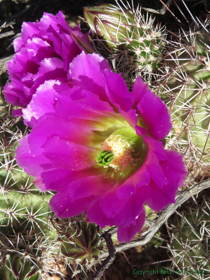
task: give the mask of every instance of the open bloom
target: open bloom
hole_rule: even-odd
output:
[[[11,81],[4,88],[3,92],[7,102],[20,107],[25,108],[31,100],[32,96],[40,84],[47,80],[54,79],[66,80],[70,62],[72,61],[74,57],[81,53],[82,49],[88,52],[94,52],[89,41],[87,34],[83,35],[78,25],[76,28],[71,28],[65,20],[62,12],[60,12],[56,15],[45,13],[39,22],[23,22],[21,34],[21,37],[14,40],[14,44],[15,54],[12,60],[7,64],[8,68],[8,73]],[[21,114],[20,110],[15,113],[17,114]]]
[[[25,109],[25,118],[36,120],[30,135],[22,139],[17,150],[17,160],[19,165],[24,168],[27,173],[35,177],[35,182],[41,190],[52,190],[57,192],[50,201],[50,206],[57,216],[64,218],[80,214],[85,211],[89,219],[102,227],[108,225],[118,225],[118,241],[129,241],[141,230],[145,217],[144,202],[156,211],[160,211],[169,204],[174,202],[178,187],[182,184],[186,174],[181,155],[173,151],[164,150],[161,140],[167,135],[171,128],[170,117],[165,106],[159,98],[138,77],[130,93],[121,75],[111,72],[107,61],[96,54],[87,54],[83,52],[71,62],[69,74],[73,82],[69,84],[56,80],[47,81],[39,87],[30,104],[30,110]],[[43,95],[49,102],[43,101]]]

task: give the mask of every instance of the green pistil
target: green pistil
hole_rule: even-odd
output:
[[[109,167],[106,172],[114,171],[113,176],[121,174],[120,176],[126,177],[131,175],[143,164],[147,154],[147,147],[142,137],[136,134],[136,132],[133,128],[129,127],[123,127],[116,130],[106,138],[101,147],[101,151],[96,158],[97,164],[106,168]]]
[[[114,156],[113,152],[109,151],[101,151],[97,157],[96,160],[98,164],[98,165],[103,166],[109,166],[109,164],[113,161],[114,157]]]

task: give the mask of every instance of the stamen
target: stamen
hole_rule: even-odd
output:
[[[124,127],[114,131],[103,143],[101,149],[103,150],[99,154],[96,159],[98,165],[105,167],[112,167],[115,171],[119,170],[124,171],[129,168],[131,171],[142,165],[146,156],[147,150],[146,144],[141,136],[137,135],[135,130],[132,128]]]

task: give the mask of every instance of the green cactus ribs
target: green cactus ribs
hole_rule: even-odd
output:
[[[209,263],[210,252],[210,193],[209,189],[199,194],[198,198],[191,199],[184,203],[179,211],[171,217],[168,223],[170,227],[169,231],[170,235],[170,243],[167,245],[173,257],[173,267],[180,270],[185,272],[181,275],[186,277],[190,280],[197,279],[209,279],[210,275],[210,261]]]
[[[100,227],[94,224],[86,222],[87,216],[84,214],[78,216],[70,218],[64,219],[58,218],[54,216],[52,220],[52,223],[58,234],[58,238],[61,255],[61,257],[64,261],[66,267],[68,266],[73,272],[74,276],[80,273],[81,280],[82,279],[84,269],[88,270],[93,264],[93,263],[98,257],[100,253],[104,247],[103,239],[101,239],[101,232]]]
[[[49,207],[49,200],[52,195],[40,194],[39,191],[34,189],[32,184],[24,189],[20,187],[19,190],[15,190],[11,185],[1,190],[0,199],[0,251],[3,258],[1,263],[0,274],[0,279],[18,279],[25,280],[23,279],[38,280],[42,274],[42,278],[49,276],[49,271],[44,264],[44,256],[48,251],[50,247],[53,251],[53,239],[56,235],[49,223],[49,215],[51,211]],[[54,262],[53,255],[48,258]]]
[[[177,41],[171,42],[171,46],[168,52],[168,57],[166,60],[167,73],[161,79],[157,80],[157,92],[168,107],[170,112],[173,125],[172,137],[170,140],[169,145],[175,146],[181,148],[188,163],[188,170],[192,172],[194,178],[202,176],[204,178],[210,176],[210,29],[209,22],[207,19],[202,25],[200,24],[199,30],[195,31],[183,32],[181,36],[177,36]]]
[[[89,26],[94,34],[99,37],[99,42],[104,42],[106,50],[108,48],[111,55],[108,59],[114,63],[114,67],[117,72],[122,72],[127,83],[127,84],[131,83],[132,77],[134,81],[141,74],[146,81],[149,81],[149,73],[151,77],[153,72],[158,70],[162,64],[162,52],[166,42],[165,38],[166,38],[165,28],[160,26],[159,24],[154,24],[155,19],[148,15],[148,13],[144,16],[139,5],[136,10],[128,4],[120,6],[118,2],[118,7],[110,4],[100,5],[96,7],[84,7],[84,17]],[[101,45],[98,49],[99,53],[101,50]]]
[[[71,222],[66,232],[60,232],[61,249],[62,254],[67,257],[83,264],[83,265],[97,258],[99,254],[102,249],[102,242],[99,233],[100,232],[99,227],[92,223],[88,223],[84,221],[78,222]]]
[[[60,251],[58,246],[56,250],[56,232],[50,224],[50,217],[52,213],[49,206],[49,201],[53,194],[49,193],[40,193],[36,187],[32,184],[33,179],[29,177],[18,167],[14,158],[14,150],[17,145],[9,145],[6,147],[2,145],[2,153],[0,156],[1,163],[0,178],[0,253],[1,257],[0,266],[0,279],[9,280],[28,280],[49,279],[52,271],[52,266],[56,267],[55,251]],[[55,270],[54,275],[59,274]]]

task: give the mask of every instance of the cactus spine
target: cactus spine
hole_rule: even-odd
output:
[[[104,41],[105,45],[104,50],[104,54],[108,49],[111,54],[108,58],[112,63],[117,72],[123,72],[123,75],[126,80],[127,84],[131,84],[138,76],[142,75],[145,81],[150,81],[153,73],[155,71],[159,68],[162,62],[162,51],[165,45],[165,28],[160,26],[159,24],[154,25],[155,19],[148,15],[144,16],[142,13],[141,8],[138,6],[136,10],[127,3],[128,6],[123,5],[123,6],[106,5],[102,5],[95,7],[88,7],[84,8],[84,17],[93,33],[100,37],[99,42]],[[103,55],[103,48],[96,46],[97,50]]]
[[[51,211],[48,204],[51,194],[43,194],[38,191],[24,173],[19,170],[8,172],[8,170],[1,170],[0,177],[1,177],[0,200],[0,242],[1,264],[0,274],[3,279],[18,279],[22,280],[27,279],[33,280],[38,279],[47,279],[50,270],[45,267],[44,261],[44,256],[48,250],[48,246],[52,246],[53,240],[56,236],[56,232],[50,227],[49,220],[49,215]],[[51,259],[53,259],[53,250],[52,253]]]
[[[179,268],[180,272],[184,270],[184,275],[189,277],[186,279],[208,279],[210,276],[210,207],[210,203],[209,190],[202,192],[196,200],[191,199],[191,200],[186,202],[182,207],[180,211],[173,215],[169,222],[170,226],[170,230],[171,240],[168,246],[172,254],[173,258],[173,264],[174,268]]]
[[[196,31],[182,32],[178,38],[177,42],[171,42],[171,47],[166,60],[166,74],[161,77],[157,82],[158,84],[156,89],[158,93],[167,105],[170,112],[173,125],[173,130],[171,139],[169,142],[169,146],[179,149],[181,148],[188,163],[188,167],[189,171],[193,171],[193,177],[201,176],[204,178],[210,175],[210,114],[210,34],[209,21],[206,20],[204,24]]]
[[[15,159],[16,142],[21,136],[21,131],[15,127],[18,120],[15,121],[7,115],[7,108],[3,105],[1,124],[1,147],[0,162],[1,166],[0,171],[0,279],[9,280],[28,280],[49,279],[51,272],[55,275],[59,275],[59,271],[54,271],[53,264],[56,268],[56,245],[58,252],[59,246],[55,243],[57,235],[56,232],[50,224],[49,218],[52,213],[49,207],[49,200],[53,195],[50,193],[41,193],[36,189],[32,183],[32,179],[17,166]]]

